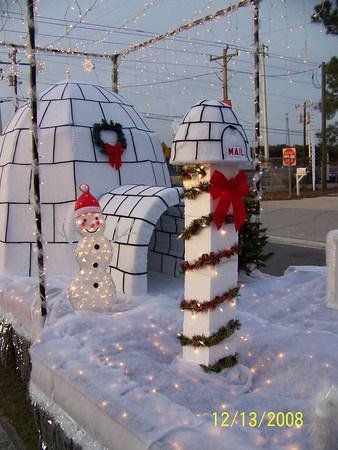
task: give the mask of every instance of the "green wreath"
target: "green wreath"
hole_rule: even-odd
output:
[[[111,121],[109,123],[103,118],[101,123],[95,123],[93,126],[93,135],[94,143],[104,151],[106,147],[106,143],[102,140],[100,135],[101,131],[114,131],[117,135],[117,142],[125,149],[127,145],[126,139],[122,130],[122,125],[119,123],[115,123]]]

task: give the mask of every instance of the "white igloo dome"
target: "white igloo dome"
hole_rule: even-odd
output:
[[[51,273],[65,273],[68,259],[73,257],[71,253],[62,251],[67,240],[64,234],[64,221],[71,211],[77,196],[78,186],[82,183],[90,184],[91,191],[97,198],[116,187],[128,184],[170,187],[171,183],[167,166],[159,140],[133,106],[121,96],[103,87],[68,80],[52,86],[40,95],[38,105],[38,149],[40,161],[41,197],[43,238],[46,243],[48,263]],[[27,103],[19,109],[5,129],[0,139],[0,272],[31,275],[35,264],[34,248],[35,244],[32,198],[30,111]],[[108,155],[93,143],[93,127],[95,123],[101,123],[102,119],[120,123],[126,140],[127,146],[122,156],[122,167],[117,170],[108,163]],[[112,131],[101,131],[102,141],[116,143],[116,134]]]
[[[172,146],[171,163],[176,165],[193,164],[200,162],[209,163],[225,162],[238,164],[243,168],[249,168],[251,159],[250,151],[247,138],[244,130],[233,111],[230,104],[215,100],[204,100],[194,105],[188,112],[183,119],[177,130]]]

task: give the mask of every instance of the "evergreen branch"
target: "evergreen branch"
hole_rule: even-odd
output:
[[[208,226],[209,226],[212,221],[213,216],[211,212],[207,215],[201,216],[202,217],[193,220],[190,225],[184,228],[182,232],[178,237],[180,239],[188,240],[189,239],[194,235],[198,234],[202,229]]]
[[[186,310],[198,312],[203,312],[212,311],[216,309],[220,305],[225,302],[232,300],[238,296],[239,292],[239,287],[235,287],[225,292],[220,296],[215,296],[211,301],[201,302],[197,300],[182,300],[181,305],[180,304],[182,310]]]
[[[212,252],[208,254],[206,253],[202,254],[196,261],[192,262],[185,261],[181,264],[181,268],[183,272],[190,270],[194,270],[199,269],[207,265],[211,265],[214,266],[220,263],[220,261],[224,258],[228,259],[237,254],[238,254],[238,245],[234,245],[229,249],[225,249],[218,252]]]
[[[202,229],[210,225],[213,219],[213,215],[214,214],[210,213],[207,215],[201,216],[201,217],[193,220],[190,225],[187,226],[178,237],[180,239],[188,240],[189,239],[194,235],[198,234]],[[233,215],[228,214],[225,218],[224,223],[233,223]]]
[[[200,365],[202,369],[206,372],[213,372],[218,373],[222,370],[226,368],[230,368],[234,366],[238,363],[239,358],[239,354],[236,352],[235,354],[227,356],[221,359],[215,363],[216,364],[205,366],[207,365]]]
[[[182,198],[193,199],[194,199],[199,195],[204,192],[209,192],[210,182],[201,182],[196,186],[194,186],[190,188],[186,188],[184,189],[182,194]]]
[[[182,346],[186,346],[189,345],[195,347],[193,348],[200,347],[210,347],[214,346],[218,344],[229,337],[234,334],[235,331],[240,329],[241,325],[240,321],[237,319],[232,319],[226,324],[228,325],[223,326],[216,332],[210,336],[207,337],[203,335],[195,335],[191,338],[188,337],[182,334],[180,334],[177,336]]]
[[[127,142],[125,136],[123,132],[122,125],[119,123],[114,123],[111,119],[109,123],[104,119],[102,119],[101,123],[94,123],[93,128],[93,139],[95,144],[103,150],[105,149],[105,142],[101,138],[101,131],[114,131],[117,136],[117,142],[120,143],[123,148],[127,148]]]
[[[193,165],[191,166],[184,166],[183,171],[182,169],[181,175],[183,180],[188,180],[198,176],[203,179],[206,175],[206,172],[203,165]]]

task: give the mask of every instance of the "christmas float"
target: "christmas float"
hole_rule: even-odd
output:
[[[192,149],[185,161],[195,167],[189,169],[191,186],[185,186],[185,191],[171,187],[157,139],[127,101],[103,88],[71,82],[57,85],[43,95],[40,104],[40,132],[41,172],[43,179],[43,222],[48,260],[47,275],[47,319],[42,329],[33,258],[34,241],[32,216],[28,213],[30,196],[29,178],[30,162],[24,150],[28,129],[27,110],[21,109],[4,132],[1,155],[3,208],[2,266],[0,301],[3,343],[16,344],[18,363],[29,375],[29,361],[22,358],[24,342],[30,344],[30,394],[42,427],[42,444],[54,448],[66,448],[134,450],[205,449],[243,450],[269,448],[276,450],[333,448],[337,441],[336,425],[338,318],[325,306],[326,268],[292,267],[280,278],[254,272],[250,278],[242,274],[238,286],[233,268],[237,235],[234,200],[231,209],[222,208],[222,224],[213,220],[220,199],[208,192],[213,174],[199,163],[211,164],[222,159],[222,138],[213,136],[215,150],[203,152],[203,142],[211,139],[209,132],[222,136],[226,128],[229,132],[230,159],[249,161],[245,136],[229,105],[218,102],[204,102],[192,108],[199,108],[200,114],[182,121],[186,131],[180,140]],[[68,297],[69,287],[80,270],[73,252],[77,243],[81,246],[81,235],[71,235],[74,224],[74,204],[82,192],[76,188],[86,183],[101,207],[91,198],[90,225],[101,227],[100,210],[106,219],[105,237],[113,243],[113,259],[109,268],[117,287],[109,313],[74,309]],[[184,333],[184,314],[195,308],[198,321],[207,305],[218,309],[238,296],[238,287],[241,294],[224,330],[211,340],[235,337],[240,364],[249,368],[247,372],[239,370],[240,365],[214,373],[205,373],[197,363],[182,359],[182,342],[193,348],[200,329],[190,335]],[[172,277],[183,263],[182,270],[197,264],[193,256],[183,256],[183,242],[202,247],[212,231],[217,233],[226,249],[223,253],[211,246],[206,259],[227,264],[232,268],[222,295],[211,290],[209,299],[201,283],[192,296],[186,294],[182,277]],[[209,210],[197,209],[188,220],[180,200],[182,195],[193,203],[204,198]],[[222,186],[238,176],[235,170],[220,177]],[[202,348],[209,345],[207,333],[203,330]],[[98,137],[93,131],[95,124],[104,146],[96,145]],[[20,182],[11,176],[22,170]],[[279,414],[289,412],[287,424],[279,422],[287,415]],[[126,139],[126,148],[121,140],[120,129]],[[80,220],[80,230],[88,225]],[[276,413],[273,421],[268,412]],[[149,276],[149,268],[157,271]]]

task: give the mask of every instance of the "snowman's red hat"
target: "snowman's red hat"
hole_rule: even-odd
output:
[[[101,209],[99,204],[96,198],[90,193],[90,189],[88,185],[86,184],[82,184],[78,187],[82,193],[76,201],[74,210],[75,210],[74,214],[77,216],[81,214],[92,212],[95,213],[95,212],[100,213]]]

